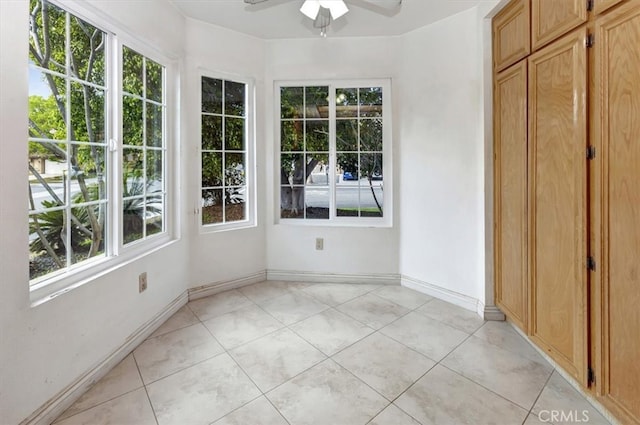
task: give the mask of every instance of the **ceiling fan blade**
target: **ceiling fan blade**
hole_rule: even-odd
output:
[[[244,0],[244,3],[251,4],[256,4],[261,3],[266,1],[268,0]]]
[[[400,12],[402,4],[402,0],[348,0],[348,3],[355,6],[389,17],[395,16]]]

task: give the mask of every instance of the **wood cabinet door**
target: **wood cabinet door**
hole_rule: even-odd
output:
[[[596,227],[594,247],[599,266],[594,274],[597,295],[595,313],[599,318],[602,339],[597,384],[607,406],[626,423],[640,423],[640,1],[633,1],[596,19],[595,49],[596,59],[596,117],[600,123],[595,132],[596,155],[595,162],[595,183],[596,187],[593,214]]]
[[[625,0],[593,0],[594,2],[593,11],[595,15],[600,14],[615,5]]]
[[[494,173],[495,259],[496,305],[518,326],[526,332],[527,328],[528,297],[527,286],[527,60],[521,62],[496,75],[494,97]]]
[[[513,0],[493,18],[492,22],[494,67],[499,71],[504,69],[522,59],[526,57],[530,52],[530,4],[529,0]]]
[[[587,6],[585,0],[531,0],[531,44],[534,51],[587,21]]]
[[[530,303],[529,330],[531,339],[580,382],[586,385],[587,371],[587,287],[586,248],[587,168],[586,149],[587,145],[586,106],[587,74],[586,31],[583,27],[558,40],[529,57],[529,232],[529,269]]]

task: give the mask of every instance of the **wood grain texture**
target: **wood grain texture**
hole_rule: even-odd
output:
[[[527,102],[527,61],[524,60],[496,75],[494,98],[494,150],[495,156],[494,173],[495,203],[494,207],[495,221],[495,241],[496,303],[515,325],[527,332],[528,299],[527,282]]]
[[[603,377],[598,389],[604,398],[603,402],[627,423],[640,423],[640,0],[632,2],[601,17],[596,22],[596,80],[597,88],[596,115],[599,124],[595,133],[595,144],[601,154],[597,159],[597,168],[599,188],[595,202],[597,206],[594,223],[600,231],[596,233],[596,243],[601,259],[601,265],[594,282],[599,292],[600,305],[595,310],[600,316],[602,345],[600,370]]]
[[[594,14],[598,15],[604,12],[610,8],[624,1],[625,0],[594,0],[594,4],[593,11]]]
[[[531,0],[531,39],[532,51],[535,51],[573,29],[586,22],[588,17],[585,0]]]
[[[495,16],[492,21],[493,41],[493,49],[494,67],[498,72],[506,68],[524,58],[530,53],[530,0],[513,0]]]
[[[586,232],[587,176],[585,151],[587,144],[586,108],[587,72],[587,57],[585,45],[586,27],[571,33],[529,57],[529,234],[530,335],[532,339],[580,382],[586,385],[587,355],[587,290],[586,257],[587,236]]]

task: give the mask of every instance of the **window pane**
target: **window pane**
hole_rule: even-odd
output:
[[[146,132],[147,146],[162,147],[163,143],[163,107],[152,103],[146,102],[146,111],[147,115],[146,124]]]
[[[202,80],[202,112],[221,114],[222,112],[222,80],[203,77]]]
[[[304,218],[304,186],[295,186],[291,187],[281,187],[281,218]]]
[[[382,173],[383,159],[382,154],[376,154],[362,153],[360,159],[360,167],[361,177],[367,178],[371,177],[372,179],[381,180],[382,178]]]
[[[304,91],[303,87],[281,87],[281,118],[303,118]]]
[[[230,154],[228,152],[225,156],[225,186],[238,186],[246,184],[245,183],[244,154],[238,153],[234,153]]]
[[[65,242],[62,238],[61,234],[65,227],[65,214],[63,210],[52,210],[31,215],[29,215],[29,239],[30,259],[29,264],[30,280],[42,276],[57,271],[66,267],[66,253]]]
[[[163,102],[163,96],[162,92],[163,84],[163,67],[152,60],[147,59],[145,60],[146,66],[146,98],[161,103]]]
[[[123,145],[130,145],[141,146],[143,137],[143,101],[126,95],[123,98],[122,123],[123,121]]]
[[[225,114],[237,116],[245,116],[245,85],[246,84],[228,81],[224,81],[225,101]]]
[[[104,91],[89,86],[76,83],[71,83],[71,119],[72,129],[71,140],[95,143],[105,143],[105,104]]]
[[[240,118],[225,118],[225,149],[230,150],[244,150],[244,145],[245,137],[244,138],[245,127],[244,129],[245,120]]]
[[[164,196],[160,193],[153,193],[149,196],[147,196],[145,206],[145,218],[146,236],[150,236],[155,234],[160,233],[164,230],[163,225]]]
[[[66,106],[66,84],[64,79],[47,73],[42,72],[33,68],[29,68],[29,136],[35,138],[65,140],[67,137],[67,131],[64,119]]]
[[[208,189],[202,191],[202,225],[220,223],[223,221],[222,203],[223,200],[222,195],[222,189]]]
[[[342,179],[340,180],[346,181],[359,180],[359,174],[358,153],[337,153],[337,164],[342,174]]]
[[[30,35],[29,40],[30,46],[29,61],[31,61],[39,66],[62,73],[66,73],[66,52],[65,54],[66,25],[65,12],[61,9],[47,2],[42,2],[39,0],[30,0]],[[44,55],[47,50],[45,35],[48,40],[49,56]],[[48,17],[48,26],[45,26],[43,18],[46,14]]]
[[[324,152],[329,151],[329,122],[325,120],[323,121],[314,120],[305,122],[306,128],[306,142],[305,151],[320,151]]]
[[[346,120],[336,120],[336,147],[337,151],[352,151],[356,152],[358,149],[357,140],[358,142],[358,120],[354,119],[350,119]]]
[[[106,152],[106,148],[101,146],[85,145],[72,145],[72,151],[75,151],[74,155],[77,159],[77,165],[71,166],[69,174],[70,179],[71,199],[73,203],[83,203],[107,199],[107,191],[105,178]]]
[[[163,188],[163,177],[164,173],[163,160],[163,152],[160,150],[156,150],[148,149],[146,156],[146,173],[148,190],[158,191],[161,192]]]
[[[126,244],[143,238],[143,219],[145,208],[144,209],[145,203],[144,197],[140,196],[141,197],[127,198],[123,199],[123,213],[122,217],[123,235],[123,243]],[[131,193],[139,193],[143,192],[144,184],[139,180],[133,180],[129,186]]]
[[[104,254],[105,240],[105,231],[104,218],[106,214],[107,203],[101,203],[92,205],[75,208],[71,210],[73,215],[71,221],[71,246],[74,255],[71,258],[71,263],[74,264],[99,255]]]
[[[30,209],[40,210],[45,208],[49,208],[66,205],[65,199],[67,191],[66,187],[68,176],[68,170],[69,164],[63,159],[54,158],[50,159],[38,157],[30,158],[29,159],[29,169]]]
[[[339,217],[355,217],[359,216],[359,195],[360,189],[357,182],[350,182],[336,186],[336,215]]]
[[[343,89],[336,89],[336,117],[358,117],[358,89],[352,88],[345,88]]]
[[[307,164],[307,168],[309,175],[307,182],[308,185],[318,185],[329,186],[329,158],[328,154],[313,153],[308,155]]]
[[[360,215],[363,217],[383,217],[383,196],[382,181],[372,181],[370,182],[365,180],[361,182],[360,197]]]
[[[126,93],[142,96],[143,94],[143,57],[134,51],[123,45],[123,63],[122,86],[123,91],[128,92]]]
[[[239,187],[230,187],[225,190],[225,222],[241,221],[246,219],[245,197],[246,193],[246,187],[243,186]]]
[[[306,187],[305,190],[306,216],[307,219],[329,219],[330,193],[328,187]]]
[[[280,160],[281,158],[281,167],[280,171],[281,177],[280,185],[289,185],[294,172],[294,168],[297,162],[297,158],[301,156],[301,154],[282,154]]]
[[[202,150],[222,150],[222,116],[202,115]]]
[[[211,187],[217,187],[222,186],[222,153],[216,153],[204,152],[202,155],[202,188]]]
[[[369,88],[360,88],[359,93],[360,115],[362,117],[382,117],[382,104],[383,96],[381,87],[371,87]]]
[[[360,121],[360,151],[382,151],[383,147],[383,139],[382,118],[377,118],[375,119],[364,119]]]
[[[306,104],[305,118],[309,119],[318,118],[328,118],[329,114],[328,102],[329,92],[328,86],[320,86],[316,87],[305,87],[305,106]]]
[[[301,151],[304,149],[303,136],[303,121],[283,121],[281,124],[281,150],[286,152],[289,151]]]
[[[124,148],[123,151],[122,161],[123,175],[123,182],[128,182],[131,178],[141,179],[143,176],[143,164],[144,154],[142,149],[130,148]]]
[[[103,86],[105,82],[105,56],[106,34],[93,26],[76,17],[72,16],[70,21],[71,55],[71,74],[82,80]]]

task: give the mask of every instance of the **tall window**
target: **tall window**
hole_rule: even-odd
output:
[[[166,193],[165,184],[165,167],[164,162],[166,147],[165,141],[164,120],[166,106],[164,100],[164,67],[126,47],[123,47],[122,96],[122,180],[122,228],[124,244],[140,240],[163,231]]]
[[[166,149],[164,67],[126,47],[118,47],[115,36],[44,0],[30,0],[29,99],[29,132],[28,136],[30,281],[32,285],[75,270],[77,265],[93,263],[105,265],[99,260],[114,257],[126,243],[147,239],[155,234],[166,234]],[[119,71],[123,87],[113,87],[112,81]],[[123,124],[120,128],[113,128],[116,122]],[[114,197],[112,193],[122,193],[122,197]],[[115,175],[114,170],[122,170],[121,175]],[[119,144],[111,141],[117,138],[121,139]],[[119,53],[114,60],[114,50]]]
[[[211,225],[244,222],[248,220],[247,202],[248,198],[247,171],[248,151],[247,98],[247,84],[245,83],[203,76],[201,80],[201,189],[202,225]]]
[[[383,177],[390,167],[389,106],[384,93],[389,91],[387,81],[379,81],[374,85],[367,82],[303,86],[282,84],[279,89],[280,114],[279,123],[280,145],[280,219],[346,222],[389,223],[389,215],[385,208],[385,199],[388,206],[391,197],[385,197]]]

